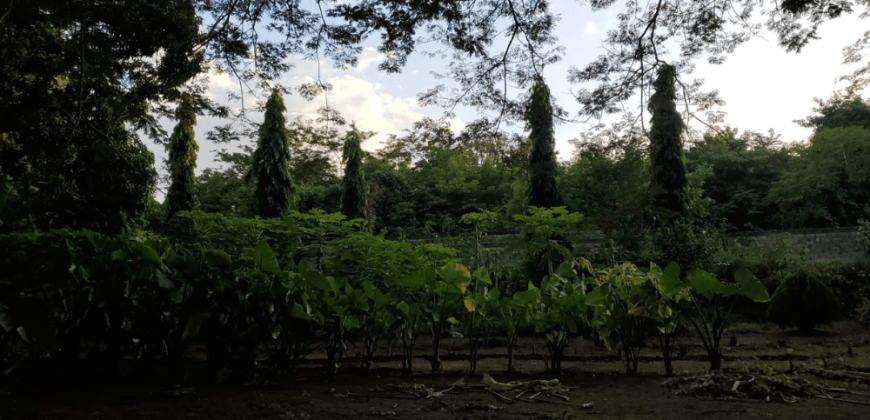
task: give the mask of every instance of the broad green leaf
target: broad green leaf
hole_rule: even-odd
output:
[[[488,299],[497,303],[500,297],[500,292],[498,288],[495,288],[488,292]]]
[[[715,294],[720,294],[720,291],[724,289],[723,284],[709,273],[699,270],[690,270],[687,274],[688,282],[690,287],[703,296],[709,299]]]
[[[325,291],[330,291],[334,290],[334,283],[331,283],[324,275],[314,268],[314,266],[307,260],[303,260],[299,265],[299,273],[305,281],[309,283],[313,288]]]
[[[610,317],[607,312],[605,308],[601,306],[594,307],[594,314],[591,323],[592,326],[602,326],[607,322]]]
[[[306,320],[310,320],[312,318],[299,303],[295,303],[291,306],[290,315],[291,316],[298,319]]]
[[[475,271],[474,276],[481,282],[488,285],[492,285],[492,282],[489,275],[488,270],[484,267],[480,267]]]
[[[659,305],[657,309],[657,312],[660,318],[665,319],[669,319],[674,315],[674,311],[673,310],[670,306],[666,305]]]
[[[0,312],[0,324],[7,332],[11,332],[18,328],[19,324],[6,313],[4,312]]]
[[[565,278],[571,278],[575,276],[575,273],[573,269],[573,260],[566,260],[558,266],[554,273]]]
[[[750,271],[745,268],[737,269],[737,271],[734,276],[735,280],[740,286],[740,294],[757,302],[766,302],[770,301],[770,297],[765,287]]]
[[[253,257],[255,265],[259,271],[276,275],[282,275],[278,262],[271,248],[265,240],[263,240],[256,245],[253,251]]]
[[[186,324],[182,334],[182,341],[187,342],[196,336],[201,328],[210,317],[210,312],[206,311],[205,312],[201,312],[191,317]]]
[[[407,275],[396,280],[396,283],[400,286],[412,289],[422,288],[430,282],[434,281],[436,272],[434,268],[427,267],[410,273]]]
[[[177,291],[171,292],[169,293],[170,299],[173,303],[180,303],[183,301],[184,297],[184,293],[181,289]]]
[[[476,305],[473,296],[469,295],[465,295],[463,298],[463,302],[465,307],[468,312],[475,312],[476,310]]]
[[[129,246],[130,250],[136,255],[155,265],[162,265],[162,259],[155,250],[141,242],[131,242]]]
[[[566,324],[568,328],[571,333],[576,333],[577,331],[577,323],[572,319],[568,319],[566,322]]]
[[[460,322],[453,317],[451,317],[447,319],[447,323],[448,322],[453,325],[455,325],[459,323]]]
[[[231,257],[225,252],[221,250],[215,249],[204,249],[203,252],[203,256],[206,264],[212,267],[218,268],[222,268],[231,266],[232,262]]]
[[[605,305],[607,300],[606,296],[602,292],[601,288],[596,288],[586,295],[585,304],[591,306],[597,306],[599,307]]]
[[[114,250],[110,255],[111,259],[114,261],[122,261],[126,260],[128,254],[124,251],[122,250]]]
[[[406,302],[402,301],[396,306],[401,313],[405,315],[409,314],[410,310],[410,307]]]
[[[461,293],[465,293],[466,290],[471,281],[471,274],[466,267],[458,263],[450,263],[438,270],[438,272],[447,285],[459,285]]]
[[[161,271],[157,271],[156,274],[159,286],[168,289],[174,289],[175,285],[173,281],[165,276],[165,274]]]
[[[683,286],[680,277],[680,267],[675,263],[670,263],[660,275],[658,284],[662,293],[668,296],[671,296],[681,290]],[[656,265],[655,269],[659,269]],[[651,267],[651,272],[654,270]]]
[[[282,328],[280,325],[276,325],[271,331],[271,336],[273,340],[278,338],[279,337],[282,330]]]
[[[111,247],[112,242],[112,238],[87,230],[83,230],[83,234],[94,247],[100,252],[107,252]]]
[[[628,314],[631,316],[635,316],[642,317],[646,316],[648,310],[644,307],[635,307],[630,309],[629,308]]]

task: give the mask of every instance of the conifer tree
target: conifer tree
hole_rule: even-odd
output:
[[[168,168],[171,182],[166,195],[167,213],[170,218],[179,211],[191,211],[196,205],[194,190],[196,184],[195,173],[198,146],[195,140],[194,127],[197,122],[190,95],[185,94],[175,112],[177,123],[170,138],[168,147],[169,151]]]
[[[266,104],[265,119],[259,130],[259,136],[250,175],[256,177],[256,195],[260,218],[271,218],[282,217],[295,203],[295,184],[289,169],[290,156],[288,135],[286,130],[284,113],[286,109],[279,91],[274,89]]]
[[[346,163],[341,185],[341,212],[346,216],[348,220],[355,219],[366,219],[366,213],[368,189],[362,170],[362,160],[361,137],[355,128],[348,132],[344,145],[343,152],[343,159]]]
[[[532,147],[530,165],[529,205],[539,207],[555,207],[563,205],[556,187],[556,168],[554,144],[553,111],[551,106],[549,89],[540,76],[538,76],[532,90],[525,112],[525,117]]]
[[[650,189],[654,216],[659,223],[670,221],[685,215],[687,179],[685,165],[682,158],[682,143],[681,136],[685,126],[676,106],[676,94],[675,87],[676,69],[671,65],[666,64],[659,68],[657,77],[653,85],[655,92],[650,98],[648,108],[652,115],[650,131],[651,182]]]

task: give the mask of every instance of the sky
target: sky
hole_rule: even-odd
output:
[[[704,79],[706,90],[717,89],[725,102],[725,123],[742,131],[751,130],[765,133],[773,128],[786,142],[807,140],[812,132],[792,122],[812,114],[813,98],[829,98],[834,91],[845,87],[844,83],[834,83],[837,77],[850,73],[861,65],[843,66],[842,49],[856,41],[866,30],[868,24],[853,14],[822,24],[819,33],[820,39],[812,42],[798,54],[788,53],[778,45],[774,34],[766,33],[742,45],[720,65],[711,65],[700,59],[692,78]],[[366,45],[355,68],[344,70],[334,69],[326,60],[319,65],[314,61],[297,60],[293,70],[283,76],[282,82],[291,86],[314,80],[320,70],[322,80],[334,86],[328,94],[329,105],[338,110],[348,122],[355,122],[359,129],[379,132],[376,136],[363,143],[363,149],[373,151],[380,147],[389,134],[398,134],[425,116],[440,118],[445,110],[435,107],[419,107],[416,94],[445,81],[436,79],[430,72],[443,70],[448,63],[413,53],[401,74],[386,74],[377,68],[383,57],[371,43]],[[562,16],[555,33],[567,50],[561,62],[547,67],[544,76],[557,103],[572,115],[580,109],[570,93],[578,87],[567,82],[569,66],[583,67],[602,53],[601,43],[607,31],[616,27],[617,6],[595,13],[575,2],[552,1],[552,11]],[[200,148],[196,173],[219,166],[214,160],[219,149],[237,149],[239,145],[216,145],[205,140],[205,132],[227,122],[201,116],[195,129]],[[284,98],[288,118],[313,118],[317,109],[324,105],[324,97],[308,101],[295,94]],[[580,123],[564,123],[556,126],[556,148],[561,159],[571,157],[573,149],[570,141],[589,127]],[[227,90],[238,90],[238,82],[226,74],[211,76],[209,93],[214,100],[238,108],[241,104],[227,101]],[[457,132],[478,116],[474,109],[459,108],[449,124]],[[148,144],[160,163],[167,155],[162,145]],[[163,127],[171,133],[174,121],[162,120]],[[254,98],[247,96],[247,107],[253,106]],[[250,114],[252,119],[262,118],[257,114]],[[615,115],[605,122],[619,119]],[[158,193],[157,200],[162,201],[162,193]],[[702,129],[697,122],[692,128]],[[523,125],[519,124],[513,129],[520,130]]]

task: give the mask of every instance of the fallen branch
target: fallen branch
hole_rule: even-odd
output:
[[[870,394],[861,393],[848,390],[847,390],[843,388],[830,388],[820,387],[821,390],[831,392],[846,393],[861,396],[870,397]]]
[[[547,393],[547,396],[554,396],[562,399],[565,401],[570,401],[570,399],[569,397],[553,393]]]
[[[514,400],[500,394],[496,392],[491,389],[487,389],[489,392],[496,396],[503,401],[512,404],[516,403],[515,402]]]
[[[580,404],[560,401],[550,400],[537,400],[535,401],[546,403],[573,406],[582,408],[589,409],[594,407],[594,403],[584,403]]]
[[[870,406],[870,403],[858,401],[839,398],[833,398],[829,396],[823,395],[818,395],[819,398],[848,403],[867,406]]]
[[[700,413],[701,416],[706,415],[718,413],[745,413],[746,411],[745,409],[739,410],[726,410],[722,409],[724,410],[711,410]]]

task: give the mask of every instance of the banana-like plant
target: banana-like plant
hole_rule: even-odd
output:
[[[460,280],[465,287],[461,290],[463,297],[463,304],[468,313],[469,357],[469,373],[474,374],[477,372],[477,367],[478,353],[480,344],[479,340],[480,336],[479,332],[485,331],[486,327],[487,318],[491,315],[484,304],[487,299],[488,293],[488,287],[493,285],[486,267],[481,267],[474,272],[473,279],[469,278],[470,283],[466,284],[464,275]],[[467,273],[467,268],[463,273]]]
[[[721,338],[728,324],[728,319],[738,298],[742,296],[756,302],[770,302],[770,297],[765,287],[754,275],[745,268],[741,268],[734,273],[734,283],[724,283],[709,273],[699,270],[690,270],[684,278],[677,275],[662,275],[657,284],[663,296],[669,300],[673,307],[677,308],[697,333],[709,358],[711,371],[720,370],[722,361]],[[680,299],[682,292],[687,295],[689,299]]]
[[[561,372],[563,359],[565,350],[571,342],[588,329],[590,321],[585,305],[589,297],[586,292],[587,280],[574,271],[572,261],[568,260],[561,264],[553,274],[544,278],[540,288],[540,303],[531,307],[530,311],[536,331],[544,333],[547,345],[548,357],[545,361],[547,365],[547,370],[553,372]],[[530,284],[528,289],[533,290],[534,286]]]
[[[643,305],[646,316],[655,322],[660,348],[662,352],[666,375],[670,376],[674,375],[672,363],[677,333],[685,329],[686,322],[680,309],[680,305],[688,301],[690,297],[685,289],[673,288],[667,290],[663,289],[662,283],[671,284],[680,277],[680,270],[677,264],[671,263],[663,270],[652,262],[648,274],[650,282],[646,288]]]
[[[650,321],[647,317],[647,309],[644,305],[646,296],[647,276],[632,264],[624,264],[595,271],[596,288],[589,293],[585,303],[594,308],[593,326],[597,327],[600,335],[610,348],[619,347],[627,373],[633,375],[637,373],[639,354],[650,329]]]
[[[499,288],[494,288],[489,291],[483,306],[485,312],[490,315],[496,325],[502,328],[506,335],[507,341],[508,365],[506,370],[510,373],[514,373],[513,358],[514,350],[517,346],[520,330],[533,326],[532,315],[534,308],[541,303],[541,292],[530,283],[526,291],[517,292],[510,298],[503,296]]]

